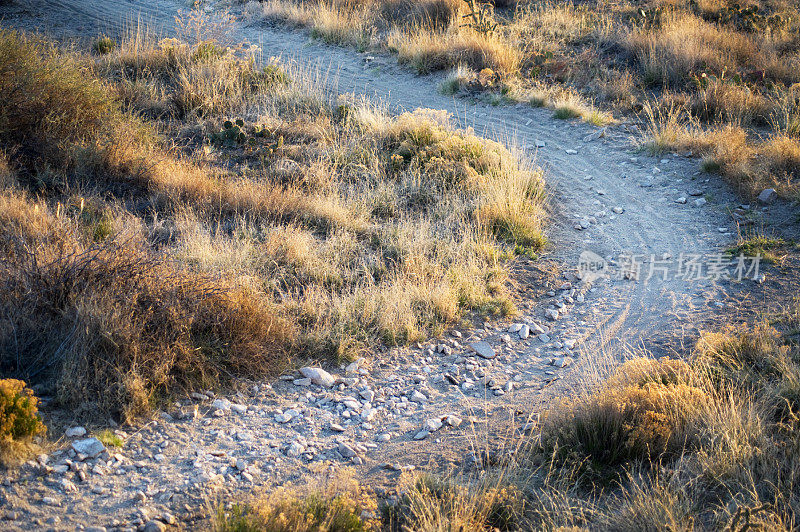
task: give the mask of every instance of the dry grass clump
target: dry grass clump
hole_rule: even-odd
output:
[[[745,526],[781,530],[796,524],[800,509],[796,471],[800,461],[800,391],[800,355],[794,338],[797,310],[793,309],[772,320],[784,326],[783,333],[763,323],[703,335],[688,361],[635,359],[624,364],[584,396],[553,409],[545,418],[539,438],[532,441],[533,470],[524,460],[505,472],[530,494],[531,519],[541,528],[580,526],[616,530],[658,529],[668,525],[676,529],[719,529],[740,530]]]
[[[397,504],[386,508],[383,519],[386,530],[410,530],[433,531],[456,530],[517,530],[524,526],[524,502],[522,494],[512,486],[502,482],[485,479],[462,483],[422,474],[408,481]]]
[[[612,376],[603,388],[586,397],[563,406],[563,414],[548,418],[543,429],[542,442],[555,453],[581,460],[589,458],[588,467],[601,470],[638,460],[648,460],[681,453],[691,442],[693,428],[703,408],[710,400],[708,393],[691,381],[690,371],[679,363],[667,361],[656,364],[648,360],[637,359],[626,363]]]
[[[219,508],[214,529],[219,532],[276,532],[290,530],[300,532],[362,532],[378,529],[378,520],[374,517],[368,519],[365,515],[377,515],[377,503],[373,495],[356,481],[350,473],[342,472],[336,474],[324,474],[323,479],[301,490],[288,488],[282,488],[261,499],[247,505],[235,505],[228,509]]]
[[[468,311],[513,314],[505,263],[514,253],[538,249],[545,243],[541,232],[543,191],[541,174],[500,144],[451,127],[447,116],[424,110],[393,117],[366,102],[330,101],[313,74],[272,64],[262,69],[253,55],[198,38],[197,44],[157,41],[137,33],[104,56],[79,55],[17,33],[3,32],[0,44],[11,52],[0,59],[1,82],[10,87],[31,87],[32,102],[22,89],[0,102],[0,150],[0,178],[9,189],[0,197],[4,280],[0,303],[6,309],[0,331],[0,357],[12,372],[49,387],[66,404],[136,415],[163,396],[181,390],[214,385],[227,376],[261,374],[282,368],[286,352],[351,357],[377,342],[403,343],[439,331]],[[9,121],[24,111],[28,120]]]
[[[424,74],[449,69],[464,64],[477,71],[488,68],[499,73],[505,77],[515,73],[519,63],[519,56],[515,49],[496,36],[484,35],[472,30],[461,28],[444,33],[418,29],[407,30],[396,27],[387,37],[387,46],[398,54],[398,60],[413,67],[418,72]]]
[[[134,236],[104,239],[101,243],[86,239],[77,226],[82,220],[50,214],[45,205],[27,203],[24,197],[5,196],[6,207],[16,202],[18,207],[4,216],[1,268],[4,280],[0,288],[2,365],[15,374],[23,374],[46,386],[64,404],[120,412],[128,418],[148,410],[154,397],[175,391],[218,384],[227,374],[256,374],[280,368],[286,361],[282,353],[293,332],[265,300],[231,282],[197,274],[154,254]]]
[[[155,118],[174,118],[189,119],[242,112],[257,95],[269,90],[272,85],[286,83],[286,74],[274,65],[260,66],[260,51],[255,47],[246,49],[223,46],[214,41],[202,41],[193,45],[174,39],[164,39],[154,44],[146,33],[133,33],[121,43],[120,50],[99,61],[97,67],[103,77],[113,81],[122,101],[133,110]]]

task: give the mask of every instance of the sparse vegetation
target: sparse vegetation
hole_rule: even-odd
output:
[[[352,476],[343,472],[333,476],[325,475],[323,480],[301,491],[290,489],[280,489],[263,498],[248,505],[232,505],[228,509],[218,508],[215,527],[218,532],[276,532],[290,530],[300,532],[364,532],[377,529],[377,517],[369,518],[365,515],[377,515],[377,502],[373,494],[363,488]]]
[[[398,17],[395,0],[367,3],[339,2],[327,3],[311,0],[269,0],[258,13],[316,27],[359,28],[360,46],[384,47],[397,53],[400,61],[423,73],[459,68],[458,76],[449,76],[442,89],[448,94],[463,90],[498,90],[511,99],[554,108],[557,118],[579,118],[598,126],[611,122],[611,113],[636,114],[644,110],[648,147],[655,151],[691,152],[703,157],[705,169],[723,174],[745,194],[757,194],[762,188],[774,188],[787,199],[797,195],[800,170],[800,113],[798,99],[800,52],[795,38],[800,28],[800,12],[792,3],[757,0],[741,4],[728,0],[632,2],[553,2],[549,0],[497,4],[496,14],[476,2],[437,2],[445,16],[411,15],[432,3],[408,3]],[[458,83],[487,67],[500,79],[493,84]]]
[[[133,34],[104,56],[65,52],[40,39],[5,30],[0,33],[0,88],[7,96],[0,104],[0,172],[4,185],[0,213],[3,282],[0,286],[0,363],[6,373],[24,376],[78,411],[101,409],[134,417],[173,392],[215,385],[232,375],[260,375],[284,369],[291,353],[352,357],[377,342],[404,343],[436,332],[466,312],[513,313],[505,263],[520,246],[536,250],[542,246],[542,177],[502,145],[453,128],[444,114],[422,109],[393,118],[367,102],[331,101],[302,70],[275,64],[260,66],[255,49],[229,49],[202,38],[194,45]]]
[[[618,367],[608,378],[599,373],[589,376],[587,392],[552,407],[543,418],[540,432],[518,444],[507,461],[486,473],[499,475],[524,495],[524,510],[519,517],[528,529],[591,528],[618,530],[662,529],[741,530],[746,526],[779,531],[795,526],[800,506],[795,472],[800,458],[800,401],[800,354],[797,347],[796,308],[771,320],[786,326],[781,332],[764,323],[704,334],[687,360],[635,358]],[[426,495],[426,505],[432,505],[438,496]],[[451,522],[451,514],[442,514],[441,522]],[[502,530],[514,529],[492,523]],[[475,519],[484,514],[471,512]],[[485,525],[465,529],[484,529]]]

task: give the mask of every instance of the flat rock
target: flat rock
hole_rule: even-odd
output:
[[[470,344],[470,348],[478,355],[485,359],[490,359],[495,358],[496,354],[494,350],[488,343],[483,341],[479,341]]]

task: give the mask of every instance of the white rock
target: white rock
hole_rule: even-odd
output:
[[[330,428],[332,431],[339,432],[344,432],[345,430],[346,429],[342,426],[336,423],[332,423],[330,424]]]
[[[391,437],[391,435],[387,433],[381,433],[376,436],[376,441],[383,443],[390,441]]]
[[[365,400],[369,402],[373,401],[375,396],[375,392],[373,390],[367,389],[359,392],[359,395]]]
[[[552,321],[554,321],[558,320],[559,316],[559,312],[557,310],[553,309],[546,309],[545,312],[545,316]]]
[[[518,333],[520,338],[524,340],[528,338],[530,334],[530,328],[527,324],[523,324]]]
[[[572,349],[575,347],[577,340],[575,339],[565,339],[563,343],[564,345],[567,349]]]
[[[87,432],[84,427],[79,426],[77,427],[72,427],[65,430],[65,436],[69,438],[76,438],[80,437],[85,436]]]
[[[624,208],[620,207],[616,206],[618,207],[612,207],[612,211],[617,214],[621,214],[624,213]]]
[[[450,415],[446,416],[445,421],[449,426],[454,427],[458,427],[463,422],[462,418],[459,417],[454,415]]]
[[[520,331],[523,325],[524,324],[518,323],[514,323],[516,324],[512,324],[508,329],[508,333],[516,333]]]
[[[243,405],[235,404],[231,404],[231,410],[239,414],[243,414],[247,412],[247,407]]]
[[[287,455],[291,457],[298,457],[302,454],[305,449],[303,445],[296,441],[293,441],[290,445],[287,451]]]
[[[102,442],[96,438],[93,437],[81,440],[77,440],[72,443],[72,448],[76,453],[84,455],[89,458],[95,458],[106,450]]]
[[[331,374],[319,367],[304,367],[300,369],[300,373],[306,378],[310,378],[313,383],[328,388],[335,384],[336,380]]]
[[[553,360],[553,365],[560,368],[563,368],[567,366],[572,362],[572,358],[570,357],[558,357]]]
[[[675,200],[675,203],[682,204],[686,204],[687,202],[687,198],[682,196]]]
[[[437,418],[431,418],[425,421],[424,428],[429,432],[434,432],[441,428],[443,424],[441,420]]]
[[[226,399],[216,399],[212,402],[211,407],[216,410],[225,411],[230,410],[232,403]]]
[[[414,390],[410,396],[410,400],[419,403],[421,403],[427,400],[427,397],[423,394],[417,390]]]
[[[698,198],[693,202],[696,207],[701,207],[707,204],[707,200],[704,198]]]

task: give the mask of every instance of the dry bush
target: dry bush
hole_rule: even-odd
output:
[[[457,482],[426,475],[421,475],[408,481],[402,497],[395,506],[388,508],[384,520],[390,530],[444,531],[449,530],[518,530],[523,524],[523,512],[524,504],[522,494],[510,485],[490,479]]]
[[[267,532],[277,532],[289,530],[300,532],[331,531],[342,532],[364,532],[377,529],[377,520],[363,517],[364,512],[373,514],[377,512],[377,503],[371,492],[360,485],[353,477],[351,473],[345,471],[336,474],[322,473],[320,479],[302,489],[282,488],[261,499],[246,505],[236,505],[230,510],[218,509],[214,530],[221,532],[243,532],[256,530]]]
[[[0,102],[0,142],[7,149],[15,149],[15,156],[18,166],[33,170],[43,165],[65,168],[89,164],[96,160],[107,163],[121,147],[111,142],[124,143],[126,136],[140,137],[142,133],[133,122],[126,121],[103,82],[88,73],[87,65],[74,56],[60,53],[52,44],[38,38],[3,29],[0,33],[0,90],[5,96]]]
[[[109,242],[87,246],[69,238],[69,226],[49,221],[60,234],[55,238],[41,233],[34,242],[4,225],[3,285],[0,289],[2,312],[2,365],[10,371],[49,385],[62,403],[87,409],[98,408],[131,416],[144,412],[161,395],[218,383],[230,374],[256,374],[280,370],[285,362],[284,349],[292,339],[292,330],[260,297],[223,280],[195,274],[156,256],[132,242]],[[67,245],[59,245],[58,238],[67,239]]]
[[[666,455],[674,456],[693,444],[693,431],[703,408],[712,401],[707,392],[695,383],[683,379],[690,371],[673,362],[665,361],[657,363],[635,359],[621,366],[603,387],[586,397],[577,399],[565,405],[562,413],[553,413],[543,428],[542,440],[545,446],[566,458],[579,461],[588,458],[590,467],[603,469],[622,465],[637,460],[654,460]]]
[[[40,65],[63,70],[63,79],[84,79],[112,120],[98,125],[70,107],[82,105],[83,97],[52,101],[50,112],[64,116],[66,132],[92,126],[91,134],[64,136],[55,155],[75,157],[55,168],[53,155],[32,145],[23,158],[16,156],[16,138],[0,138],[0,149],[14,166],[3,177],[10,187],[36,189],[37,198],[21,190],[0,195],[5,306],[1,357],[11,370],[48,385],[65,404],[137,415],[166,394],[219,382],[227,376],[270,372],[282,366],[289,345],[302,354],[350,357],[379,341],[392,344],[417,340],[442,329],[467,311],[513,314],[505,262],[516,252],[536,250],[543,245],[542,172],[526,165],[502,145],[453,128],[446,117],[424,110],[393,118],[366,102],[328,101],[322,81],[299,69],[257,68],[253,56],[242,56],[198,38],[196,45],[156,41],[139,32],[102,57],[79,56],[44,45],[29,48],[24,36],[9,34],[6,39],[35,57],[18,59],[8,82],[17,84],[16,75],[38,80],[40,94],[60,90],[58,76],[39,76]],[[237,138],[219,141],[227,113],[240,113]],[[32,104],[21,97],[1,102],[9,116]],[[47,123],[30,123],[29,137],[49,132]],[[177,150],[154,131],[180,136]],[[197,96],[196,103],[181,109],[185,91]],[[12,340],[24,329],[26,342]],[[119,110],[129,106],[140,118]]]
[[[38,413],[38,399],[23,381],[12,379],[0,379],[0,464],[4,465],[15,461],[25,455],[26,447],[34,437],[44,434],[47,430]]]

